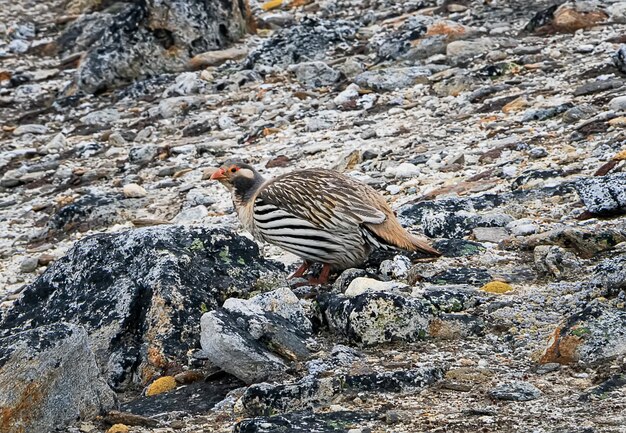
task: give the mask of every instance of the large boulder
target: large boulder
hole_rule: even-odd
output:
[[[280,267],[260,257],[258,247],[253,241],[224,230],[173,226],[161,226],[111,234],[99,234],[81,240],[62,258],[57,261],[33,283],[24,289],[22,298],[0,319],[0,338],[20,331],[65,321],[82,325],[87,331],[98,362],[110,384],[116,388],[123,387],[135,374],[142,383],[169,369],[176,369],[187,363],[194,349],[199,349],[200,321],[201,315],[222,305],[225,299],[273,284]]]
[[[115,395],[101,376],[85,330],[81,327],[65,323],[58,323],[16,333],[0,339],[0,424],[0,430],[4,433],[47,433],[77,420],[92,418],[104,411],[111,409],[115,404]]]
[[[210,2],[199,0],[144,0],[136,2],[116,2],[105,10],[84,14],[64,31],[57,42],[62,56],[85,51],[77,71],[76,82],[79,88],[87,92],[95,92],[142,78],[185,69],[192,57],[203,52],[222,49],[239,39],[247,30],[250,13],[246,2],[233,0]]]

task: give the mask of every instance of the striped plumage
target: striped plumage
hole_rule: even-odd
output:
[[[216,171],[211,178],[219,180],[231,190],[236,210],[243,225],[257,239],[274,244],[304,259],[304,264],[293,276],[302,276],[312,262],[325,264],[319,280],[326,280],[331,268],[340,270],[360,265],[366,259],[373,248],[397,248],[410,251],[419,251],[435,256],[440,254],[425,241],[410,234],[403,229],[383,197],[367,185],[337,172],[317,169],[307,169],[288,173],[267,181],[252,167],[246,164],[229,162]]]

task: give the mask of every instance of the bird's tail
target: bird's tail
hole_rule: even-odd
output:
[[[439,251],[431,246],[427,240],[423,239],[411,234],[408,234],[413,248],[410,250],[424,253],[430,255],[438,257],[442,255]]]

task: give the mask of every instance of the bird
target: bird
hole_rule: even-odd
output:
[[[228,160],[213,172],[209,179],[218,181],[230,191],[235,209],[243,228],[252,234],[255,239],[275,245],[302,258],[303,263],[290,278],[303,277],[314,263],[323,264],[319,277],[308,277],[309,284],[327,284],[331,272],[359,266],[365,261],[373,249],[395,249],[420,252],[434,257],[442,255],[428,241],[411,234],[403,228],[385,199],[369,185],[333,170],[314,168],[297,170],[269,179],[264,178],[252,165],[236,160]]]

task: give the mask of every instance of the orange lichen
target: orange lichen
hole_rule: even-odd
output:
[[[152,396],[160,394],[169,391],[173,389],[177,386],[175,378],[172,376],[165,376],[156,380],[148,386],[146,392],[146,396]]]
[[[481,286],[480,290],[490,293],[499,294],[503,294],[511,291],[514,289],[508,284],[503,282],[497,281],[493,281]]]

